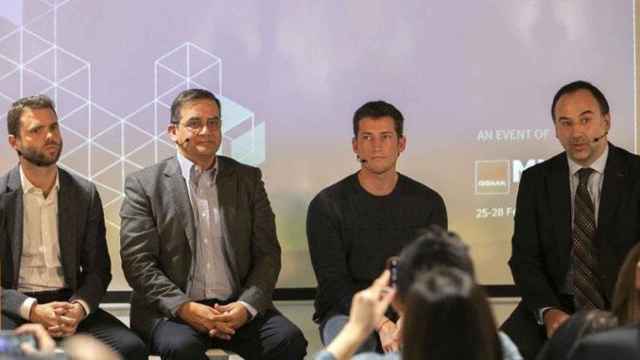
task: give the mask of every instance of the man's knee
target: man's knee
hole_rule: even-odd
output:
[[[155,344],[153,353],[160,355],[164,359],[206,359],[205,354],[207,347],[199,341],[193,338],[180,336],[172,337],[173,338],[162,339],[159,343]]]
[[[307,341],[302,332],[298,327],[291,323],[288,323],[288,326],[281,327],[279,336],[281,340],[277,346],[272,350],[275,356],[269,358],[278,359],[303,359],[307,352]]]
[[[159,324],[160,329],[155,329],[152,336],[151,345],[151,353],[155,355],[159,355],[164,359],[206,359],[205,355],[208,345],[195,331],[181,331],[184,330],[172,323],[166,323],[164,324]]]
[[[123,337],[119,339],[116,350],[126,359],[145,360],[148,358],[148,354],[146,345],[138,336],[131,332],[129,336]]]

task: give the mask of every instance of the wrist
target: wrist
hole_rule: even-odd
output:
[[[86,311],[84,306],[78,301],[71,301],[72,304],[80,314],[81,319],[83,319],[88,315]]]
[[[363,326],[349,321],[345,326],[343,333],[348,334],[354,340],[361,341],[367,338],[371,333],[373,329],[368,329]]]
[[[37,322],[34,318],[36,314],[36,308],[38,304],[36,303],[38,302],[34,302],[31,306],[29,312],[29,321],[32,322]]]
[[[177,316],[182,319],[185,320],[186,313],[188,310],[191,301],[187,301],[179,306],[176,312]]]

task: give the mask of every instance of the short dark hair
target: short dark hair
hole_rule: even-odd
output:
[[[205,99],[215,102],[221,112],[221,104],[219,99],[211,92],[207,90],[203,89],[188,89],[183,91],[176,97],[172,103],[171,108],[171,118],[170,120],[172,124],[178,124],[180,121],[180,112],[183,105],[188,102],[192,101]]]
[[[391,117],[394,122],[394,127],[398,137],[403,137],[403,126],[404,118],[401,112],[396,107],[391,104],[381,100],[368,102],[363,105],[354,113],[353,120],[353,125],[354,137],[357,137],[359,129],[359,122],[363,119],[368,117],[373,118],[379,118],[387,116]]]
[[[34,109],[49,109],[56,113],[54,103],[47,95],[36,95],[19,99],[12,104],[7,114],[7,122],[8,134],[19,138],[20,136],[21,117],[25,109],[25,108]]]
[[[436,267],[454,268],[469,274],[470,278],[475,278],[475,269],[467,247],[464,243],[455,233],[447,231],[436,225],[433,225],[427,229],[422,229],[420,235],[410,244],[405,247],[401,252],[399,256],[397,280],[396,287],[399,298],[403,300],[405,299],[418,274],[422,272],[428,271]]]
[[[442,267],[437,267],[430,271],[419,273],[409,292],[402,335],[404,344],[402,358],[410,360],[419,359],[447,359],[498,360],[504,357],[496,329],[495,319],[484,290],[474,282],[470,275],[458,269]]]
[[[551,107],[551,115],[554,122],[555,122],[555,108],[560,98],[564,95],[574,93],[580,90],[586,90],[590,92],[596,100],[598,102],[600,110],[603,115],[609,114],[610,110],[608,102],[603,94],[597,87],[590,83],[582,80],[578,80],[565,85],[558,90],[553,99]]]

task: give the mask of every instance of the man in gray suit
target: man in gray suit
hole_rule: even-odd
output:
[[[177,146],[177,155],[129,176],[125,184],[126,197],[121,208],[121,254],[124,273],[132,289],[131,326],[149,340],[152,352],[161,355],[163,359],[205,359],[204,351],[211,346],[229,349],[248,359],[300,359],[304,357],[307,343],[300,330],[273,307],[272,294],[281,266],[281,251],[276,235],[274,218],[261,177],[260,170],[216,154],[222,141],[220,102],[209,90],[191,89],[180,93],[173,103],[168,133]]]
[[[7,115],[9,142],[21,160],[16,167],[0,178],[0,257],[2,264],[2,329],[13,329],[26,322],[41,323],[53,337],[64,337],[80,332],[90,333],[112,347],[127,359],[146,359],[146,348],[141,339],[114,317],[98,308],[111,279],[110,260],[106,244],[104,219],[101,201],[94,185],[57,167],[63,143],[53,103],[47,96],[34,96],[21,99],[13,103]]]

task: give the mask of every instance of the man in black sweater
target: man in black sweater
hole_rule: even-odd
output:
[[[430,188],[397,172],[396,167],[397,159],[405,149],[406,139],[403,135],[403,116],[394,106],[383,101],[373,101],[365,104],[356,111],[353,119],[354,137],[352,141],[353,150],[361,166],[360,171],[321,191],[310,203],[307,218],[307,234],[312,262],[318,283],[314,320],[319,324],[322,341],[326,346],[338,334],[347,321],[353,295],[368,286],[383,270],[387,259],[398,254],[402,248],[416,238],[419,229],[435,224],[447,229],[446,209],[442,197]],[[398,347],[396,316],[391,312],[378,324],[376,333],[358,351],[396,351]]]

